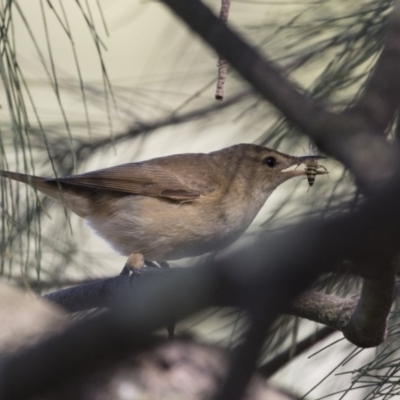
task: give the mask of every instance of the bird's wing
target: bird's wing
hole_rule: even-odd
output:
[[[179,201],[187,201],[194,200],[202,195],[212,192],[215,188],[212,182],[199,175],[193,174],[193,170],[191,167],[189,173],[180,173],[178,168],[168,168],[155,164],[145,162],[143,163],[136,163],[126,164],[73,176],[62,178],[50,179],[49,181],[95,189],[115,191],[125,193],[167,198]]]

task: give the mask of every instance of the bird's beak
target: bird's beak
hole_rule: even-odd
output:
[[[282,175],[283,173],[286,179],[298,176],[302,176],[306,175],[305,167],[297,168],[302,164],[304,164],[310,161],[324,159],[327,157],[315,155],[310,155],[306,156],[296,157],[291,157],[288,161],[289,166],[282,170]],[[329,171],[321,170],[317,170],[316,173],[318,175],[327,174]],[[293,169],[292,168],[293,166],[297,166]]]

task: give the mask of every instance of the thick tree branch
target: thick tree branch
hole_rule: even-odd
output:
[[[325,294],[318,292],[305,292],[297,299],[292,304],[287,311],[288,313],[299,317],[304,318],[323,324],[336,330],[342,331],[349,322],[353,313],[356,308],[358,300],[358,295],[350,298],[343,298],[333,295]]]
[[[307,292],[302,294],[285,312],[299,317],[308,319],[325,325],[336,330],[342,331],[348,340],[360,347],[373,347],[383,342],[386,332],[386,323],[394,295],[394,274],[391,270],[384,278],[371,280],[365,279],[363,285],[363,289],[360,296],[354,296],[350,298],[343,298],[318,292]],[[110,307],[116,299],[120,298],[130,290],[137,290],[140,285],[146,284],[144,278],[160,278],[165,277],[169,274],[175,274],[180,270],[172,269],[159,269],[148,275],[144,274],[134,279],[124,276],[100,280],[48,294],[43,297],[63,307],[69,312],[75,312],[95,308]],[[228,293],[224,300],[224,305],[231,306],[235,304],[235,297],[230,297],[235,293]],[[217,307],[221,304],[210,304]]]
[[[130,289],[129,277],[125,276],[118,276],[111,278],[97,280],[54,292],[44,296],[44,298],[63,307],[66,311],[71,313],[96,308],[103,308],[107,307],[114,302],[116,298],[121,297]]]
[[[177,269],[163,268],[156,268],[146,267],[140,272],[130,276],[122,275],[104,279],[100,279],[50,293],[43,296],[44,299],[52,302],[64,308],[67,312],[72,313],[80,311],[84,311],[93,308],[106,308],[112,306],[118,298],[123,298],[129,291],[133,291],[142,285],[147,284],[147,279],[150,278],[158,279],[179,273]]]

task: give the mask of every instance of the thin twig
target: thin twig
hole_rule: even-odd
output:
[[[221,101],[223,100],[224,96],[224,86],[226,78],[227,72],[228,62],[223,56],[219,54],[218,59],[218,75],[216,92],[215,99]],[[225,23],[227,23],[228,19],[231,0],[222,0],[221,3],[220,20]]]

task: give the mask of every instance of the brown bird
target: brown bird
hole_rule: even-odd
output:
[[[87,220],[90,226],[118,252],[129,257],[131,267],[141,268],[143,260],[164,261],[199,255],[219,250],[231,244],[246,230],[275,188],[289,179],[307,174],[304,170],[285,170],[292,166],[301,164],[303,158],[287,155],[255,144],[240,144],[207,154],[181,154],[152,159],[144,162],[130,163],[73,176],[51,179],[0,170],[0,176],[29,184],[51,198],[59,201],[73,212]],[[323,158],[315,155],[315,159]],[[317,171],[319,175],[325,172]]]

